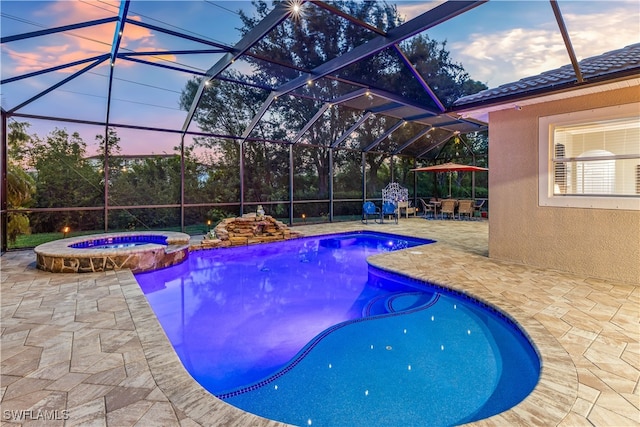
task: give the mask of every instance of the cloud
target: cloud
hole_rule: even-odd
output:
[[[72,62],[97,55],[110,53],[116,26],[116,22],[82,28],[67,32],[33,39],[34,43],[22,44],[23,50],[5,48],[5,53],[11,58],[11,63],[5,63],[7,75],[18,75]],[[90,1],[86,2],[61,0],[47,3],[45,8],[33,9],[34,20],[38,22],[46,22],[47,27],[55,27],[114,16],[118,14],[119,2]],[[148,29],[127,23],[120,46],[121,51],[130,50],[139,51],[162,50],[152,32]],[[86,65],[62,69],[57,72],[68,74],[75,72]],[[162,59],[175,61],[174,55],[163,55]],[[141,21],[139,16],[130,15],[129,19]],[[129,65],[128,61],[120,61],[119,67]],[[146,60],[155,60],[149,56]]]
[[[456,52],[455,59],[461,62],[472,78],[487,83],[490,87],[540,73],[564,65],[569,61],[560,36],[557,32],[540,30],[527,30],[520,28],[491,34],[471,34],[466,42],[459,42],[451,44],[452,50]]]
[[[397,5],[397,9],[400,16],[406,21],[410,20],[436,7],[445,2],[442,0],[438,0],[440,1],[426,2],[419,1],[421,2],[402,3]]]
[[[553,20],[548,28],[538,28],[534,29],[519,27],[503,31],[469,34],[464,41],[458,41],[449,45],[456,60],[462,63],[473,79],[487,83],[489,87],[494,87],[570,64],[570,58],[556,24]],[[575,52],[578,60],[594,56],[639,42],[638,6],[634,3],[633,8],[622,6],[612,8],[602,13],[562,13]]]
[[[118,14],[120,1],[114,0],[107,0],[103,1],[93,0],[78,1],[58,0],[49,2],[48,6],[35,12],[35,15],[43,17],[54,16],[58,22],[58,25],[62,25],[77,22],[81,22],[85,20],[93,20],[116,15]]]
[[[557,24],[547,4],[539,7],[546,7],[549,11],[543,11],[536,5],[526,2],[521,7],[512,2],[506,2],[501,6],[498,1],[493,7],[479,8],[471,15],[464,14],[457,20],[458,26],[453,29],[447,45],[455,61],[461,63],[473,79],[483,82],[493,87],[569,64],[570,60]],[[578,60],[602,54],[640,41],[640,18],[637,0],[627,1],[568,1],[561,4],[562,13]],[[398,4],[398,12],[409,21],[432,7],[422,2],[415,1]],[[466,35],[462,19],[470,19],[472,15],[474,19],[469,26],[477,29]],[[534,14],[544,13],[548,18],[539,20]],[[510,22],[513,28],[504,29]],[[538,21],[529,25],[528,21]]]

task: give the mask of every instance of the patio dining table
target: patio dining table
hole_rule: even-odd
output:
[[[438,210],[441,206],[441,202],[439,201],[430,201],[425,203],[429,206],[432,207],[433,214],[433,218],[436,219],[437,217]]]
[[[434,212],[434,218],[436,218],[438,213],[438,211],[441,207],[442,203],[439,201],[433,201],[428,203],[433,206]]]

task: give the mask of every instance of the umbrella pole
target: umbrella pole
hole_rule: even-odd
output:
[[[453,197],[452,196],[451,190],[452,176],[452,172],[449,172],[449,198]]]

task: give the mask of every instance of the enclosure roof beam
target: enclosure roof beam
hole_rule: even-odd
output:
[[[427,118],[435,117],[435,115],[430,113],[422,113],[424,114],[419,114],[411,116],[406,117],[404,118],[408,121],[415,121]]]
[[[105,54],[89,65],[59,82],[46,89],[35,95],[29,99],[9,110],[8,109],[8,113],[11,114],[34,101],[51,92],[70,81],[90,70],[97,66],[109,58],[109,55]]]
[[[320,109],[301,130],[294,138],[291,143],[296,144],[300,140],[304,133],[308,131],[308,130],[324,113],[327,109],[333,105],[338,105],[361,96],[366,93],[367,93],[367,89],[359,89],[339,97],[333,99],[329,102],[326,102]]]
[[[122,57],[123,61],[124,60],[161,68],[187,73],[194,75],[205,76],[205,72],[194,71],[194,70],[181,67],[172,66],[168,65],[144,60],[128,56]],[[274,90],[271,87],[253,83],[251,83],[231,78],[219,76],[216,80],[224,81],[249,87],[253,87],[259,89],[267,91]]]
[[[296,144],[302,137],[311,127],[326,111],[331,105],[331,103],[325,103],[316,113],[304,126],[292,140],[291,143]]]
[[[452,131],[450,131],[447,135],[438,142],[434,144],[432,144],[425,150],[417,155],[416,154],[416,158],[419,158],[436,148],[442,144],[448,141],[456,132]]]
[[[438,123],[435,127],[446,129],[447,126],[456,125],[460,124],[460,122],[456,120],[452,120],[446,122]]]
[[[119,12],[118,19],[114,33],[113,41],[111,46],[111,50],[110,57],[111,65],[112,67],[115,63],[122,38],[126,19],[130,2],[130,0],[122,0],[121,3]]]
[[[353,16],[345,12],[340,9],[326,3],[327,2],[316,0],[310,0],[311,3],[345,19],[361,27],[365,28],[382,36],[386,36],[388,34],[386,32]]]
[[[118,18],[111,46],[109,75],[106,104],[106,117],[105,121],[108,128],[110,119],[112,92],[115,62],[117,58],[118,51],[121,43],[125,24],[130,2],[130,0],[121,0]],[[105,179],[107,179],[108,175],[105,175]],[[105,145],[106,143],[106,136],[105,138]]]
[[[394,155],[398,154],[409,146],[416,142],[416,141],[424,135],[425,135],[429,132],[434,128],[430,126],[428,126],[420,131],[410,139],[407,141],[393,152]]]
[[[348,93],[339,97],[335,98],[331,101],[334,104],[340,104],[351,100],[359,97],[366,94],[370,90],[365,88],[362,88]]]
[[[116,21],[119,17],[112,17],[106,18],[74,24],[36,31],[10,36],[5,36],[0,39],[0,43],[4,44],[9,42],[47,35],[68,31],[109,23]]]
[[[440,111],[433,111],[425,107],[424,105],[408,99],[398,94],[375,88],[369,89],[370,93],[378,97],[388,100],[388,101],[400,104],[403,106],[408,106],[418,108],[428,113],[426,116],[435,116],[440,114]]]
[[[464,1],[450,0],[389,31],[386,36],[379,36],[360,45],[342,55],[325,62],[312,70],[280,86],[275,92],[275,96],[281,96],[300,88],[316,79],[321,78],[379,52],[391,46],[476,7],[489,0]],[[204,82],[201,83],[182,130],[187,129],[195,111],[196,106],[201,96]],[[267,109],[261,107],[257,115],[252,119],[253,127],[260,120]],[[285,3],[279,3],[272,13]],[[263,22],[269,19],[271,14],[265,18]],[[253,129],[248,127],[249,132]]]
[[[67,118],[29,114],[19,113],[12,113],[11,117],[19,117],[28,119],[32,119],[54,121],[68,123],[76,123],[91,125],[106,125],[106,122],[102,121],[95,121],[71,119]],[[108,125],[118,128],[141,130],[148,131],[161,132],[173,134],[182,134],[182,130],[178,129],[163,128],[148,126],[141,126],[124,123],[116,123],[112,122]],[[216,138],[221,138],[233,140],[241,140],[241,137],[236,135],[218,134],[208,132],[188,131],[184,134],[189,135]],[[247,141],[278,143],[282,145],[290,145],[289,141],[260,138],[247,138]]]
[[[282,95],[299,88],[312,81],[325,76],[377,53],[393,45],[463,13],[484,3],[489,0],[465,1],[456,1],[450,0],[387,32],[387,36],[379,36],[360,45],[342,55],[328,61],[313,69],[310,73],[303,75],[284,84],[278,90],[278,95]]]
[[[85,63],[99,60],[103,61],[108,58],[109,58],[109,54],[103,54],[95,57],[87,58],[69,63],[29,73],[5,79],[0,81],[0,84],[4,84],[9,83],[31,77],[33,77],[55,71],[80,65]]]
[[[406,123],[406,121],[402,119],[401,119],[383,134],[362,151],[367,152],[373,149],[388,137],[396,130],[401,126]]]
[[[459,136],[459,138],[460,140],[465,147],[472,156],[474,164],[475,164],[475,154],[472,149],[471,147],[465,139],[461,133]]]
[[[153,51],[143,52],[133,52],[119,53],[118,57],[124,58],[122,57],[146,56],[158,56],[171,55],[194,54],[206,54],[225,53],[229,51],[225,49],[218,49],[204,49],[182,50]]]
[[[551,7],[552,7],[555,18],[559,27],[563,40],[577,79],[577,83],[583,83],[583,76],[580,69],[579,64],[577,59],[564,21],[560,10],[556,0],[550,0]]]
[[[242,138],[243,142],[246,140],[257,124],[262,117],[266,112],[276,98],[275,92],[271,92],[260,108],[258,112],[252,119],[252,120],[242,134]]]
[[[403,104],[395,102],[390,102],[385,104],[378,106],[370,108],[370,112],[371,111],[376,114],[379,113],[383,113],[386,111],[397,109],[403,107]]]
[[[263,38],[291,14],[292,10],[287,2],[282,2],[277,4],[271,12],[246,34],[242,38],[233,48],[233,52],[229,52],[217,61],[207,72],[205,78],[201,80],[195,96],[188,111],[188,113],[182,128],[183,133],[187,130],[192,120],[206,86],[210,80],[214,79],[237,59]],[[244,131],[247,135],[251,132],[261,117],[256,120],[252,120],[251,125]],[[266,111],[268,105],[261,109],[263,115]]]
[[[435,93],[414,66],[406,55],[400,48],[397,43],[393,45],[396,52],[399,56],[402,61],[422,87],[439,109],[443,113],[446,109]]]
[[[359,127],[373,114],[369,111],[367,111],[355,124],[344,133],[333,143],[332,143],[330,147],[333,148],[337,147],[340,144],[352,133]]]
[[[229,52],[233,50],[233,48],[224,44],[201,38],[186,34],[185,33],[176,31],[161,27],[141,21],[134,20],[127,17],[126,21],[128,24],[148,29],[154,31],[170,35],[176,37],[200,43],[206,45],[216,47]]]

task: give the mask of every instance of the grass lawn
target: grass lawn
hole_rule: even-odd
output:
[[[53,232],[51,233],[38,233],[18,236],[16,242],[8,244],[8,249],[12,250],[21,249],[34,248],[38,245],[52,241],[61,239],[65,237],[63,233],[59,232]],[[66,238],[96,234],[103,234],[104,230],[86,230],[84,231],[75,231],[67,234]],[[186,227],[186,233],[192,235],[205,234],[207,231],[206,226],[198,225]],[[180,231],[180,227],[166,227],[164,228],[159,228],[158,231]],[[145,231],[143,230],[111,230],[108,232],[137,231]]]

